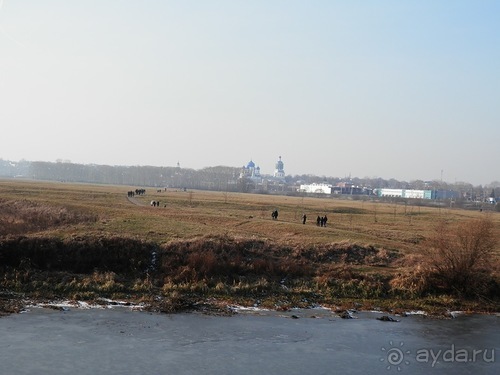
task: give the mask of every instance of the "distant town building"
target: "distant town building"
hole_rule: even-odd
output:
[[[376,191],[378,196],[381,197],[398,197],[403,198],[405,194],[405,190],[403,189],[393,189],[385,188],[383,189],[377,189]]]
[[[245,165],[241,169],[239,177],[249,179],[255,182],[260,182],[265,179],[269,181],[273,181],[281,183],[285,181],[286,174],[285,176],[284,164],[280,155],[278,160],[275,164],[275,169],[273,175],[269,175],[263,176],[260,171],[260,167],[258,166],[251,160]]]
[[[246,178],[255,181],[259,181],[259,183],[262,179],[260,172],[260,167],[255,165],[255,163],[251,160],[250,160],[247,165],[242,167],[240,174],[240,178]]]
[[[279,160],[276,162],[275,167],[274,175],[273,176],[278,179],[284,180],[285,178],[284,164],[282,160],[281,161],[281,156],[279,156]]]
[[[342,181],[342,182],[337,183],[332,189],[332,194],[353,195],[373,195],[373,189],[368,187],[360,186],[356,186],[351,182]]]
[[[328,184],[320,183],[314,183],[312,184],[308,184],[300,185],[299,192],[307,193],[326,194],[331,194],[332,190],[332,185]]]
[[[394,197],[416,199],[435,199],[439,200],[444,199],[455,199],[459,197],[459,195],[457,192],[449,190],[424,190],[402,189],[392,189],[385,188],[381,189],[376,189],[375,191],[378,197]]]
[[[280,156],[278,161],[275,164],[275,169],[273,174],[263,175],[261,172],[260,167],[255,164],[253,160],[251,160],[240,169],[239,180],[245,180],[245,191],[252,192],[268,192],[273,193],[280,192],[284,192],[289,188],[286,182],[285,175],[284,164]]]
[[[449,190],[432,190],[430,199],[436,199],[440,200],[447,199],[456,199],[460,197],[460,195],[457,191]]]

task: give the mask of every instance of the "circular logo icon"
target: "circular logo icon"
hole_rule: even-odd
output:
[[[385,356],[380,359],[381,362],[387,362],[387,367],[386,365],[387,370],[391,370],[393,367],[400,371],[402,370],[400,365],[404,363],[404,364],[408,365],[411,363],[405,359],[405,354],[410,354],[410,350],[404,351],[402,349],[404,343],[400,341],[399,347],[395,346],[392,341],[389,342],[390,346],[389,348],[382,347],[381,350],[385,352]]]

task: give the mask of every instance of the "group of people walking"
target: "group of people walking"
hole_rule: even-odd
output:
[[[326,215],[321,217],[319,215],[317,218],[317,226],[326,227],[328,219]]]
[[[322,216],[319,216],[318,214],[317,221],[316,219],[317,226],[324,227],[326,227],[328,219],[326,215]],[[275,221],[277,219],[278,215],[278,211],[276,210],[272,212],[272,217]],[[307,215],[305,214],[303,214],[302,219],[302,224],[306,224],[307,219]]]

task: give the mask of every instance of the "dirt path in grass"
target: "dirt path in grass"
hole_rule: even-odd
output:
[[[146,204],[144,204],[139,201],[134,197],[132,197],[128,196],[127,198],[129,202],[135,205],[140,206],[146,206]]]

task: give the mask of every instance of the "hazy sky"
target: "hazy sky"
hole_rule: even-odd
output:
[[[240,167],[252,159],[265,174],[271,174],[280,155],[287,174],[396,178],[400,180],[439,179],[485,184],[500,178],[500,1],[416,0],[373,1],[333,0],[197,0],[85,0],[0,0],[0,159],[55,161],[59,159],[88,164],[176,166],[198,169],[218,165]]]

